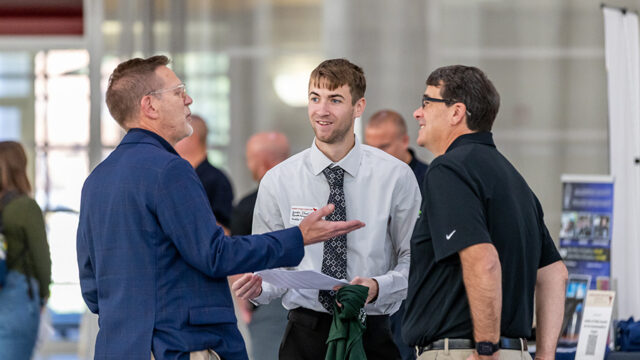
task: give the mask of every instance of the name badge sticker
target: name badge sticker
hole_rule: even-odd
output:
[[[290,224],[295,225],[299,225],[302,220],[307,216],[307,215],[319,209],[317,207],[301,206],[291,206],[290,213]]]

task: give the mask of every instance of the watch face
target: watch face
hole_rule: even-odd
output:
[[[497,349],[497,345],[490,342],[480,342],[476,343],[476,351],[477,351],[479,355],[493,355],[497,350],[498,349],[494,350],[494,345]]]

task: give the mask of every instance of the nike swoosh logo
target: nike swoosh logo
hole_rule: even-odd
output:
[[[451,233],[446,235],[446,240],[450,240],[450,239],[454,234],[456,231],[457,230],[453,230]]]

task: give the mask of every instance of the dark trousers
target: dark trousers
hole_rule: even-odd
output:
[[[302,308],[298,308],[290,311],[288,316],[289,320],[280,346],[279,355],[279,360],[324,360],[328,348],[326,343],[331,325],[332,315]],[[364,349],[368,360],[400,360],[400,354],[392,338],[388,314],[378,316],[367,316],[366,328],[363,338]]]

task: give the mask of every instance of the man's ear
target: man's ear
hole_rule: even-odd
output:
[[[450,124],[455,126],[463,122],[465,122],[466,116],[466,105],[460,102],[456,102],[458,103],[454,103],[451,107],[452,115],[450,119]],[[465,125],[466,127],[466,122]]]
[[[410,138],[408,134],[404,134],[402,137],[402,143],[405,148],[409,148]]]
[[[363,97],[356,102],[356,103],[354,107],[354,118],[356,118],[361,117],[365,109],[366,105],[366,99]]]
[[[140,110],[146,118],[147,117],[152,119],[156,119],[158,116],[158,111],[152,100],[152,96],[146,95],[148,96],[143,96],[141,100],[140,101]]]

